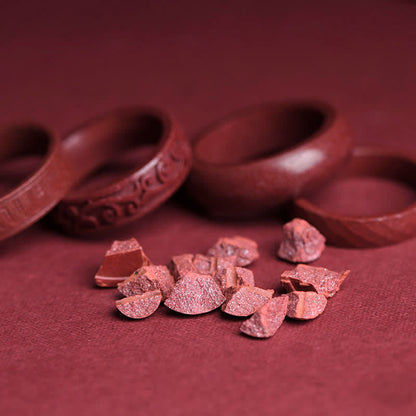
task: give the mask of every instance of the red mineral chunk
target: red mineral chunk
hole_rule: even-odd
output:
[[[327,300],[325,296],[314,292],[309,291],[307,292],[295,291],[287,294],[288,300],[287,315],[288,317],[302,320],[306,320],[315,318],[323,312],[327,304]]]
[[[228,258],[232,261],[234,266],[246,266],[250,264],[254,261],[259,258],[258,247],[255,241],[240,236],[236,236],[232,238],[220,238],[213,247],[208,250],[208,256]]]
[[[162,295],[162,300],[165,300],[169,295],[174,285],[174,281],[173,277],[166,266],[162,265],[151,265],[149,266],[145,266],[137,270],[128,278],[123,282],[118,284],[118,289],[124,296],[131,296],[159,289]]]
[[[131,318],[136,319],[140,319],[145,318],[155,312],[161,302],[162,296],[160,290],[156,290],[124,298],[115,302],[117,309],[123,314]]]
[[[229,261],[229,259],[216,258],[199,254],[182,254],[184,255],[174,256],[168,266],[176,281],[189,272],[200,274],[207,274],[214,275],[217,271],[233,265],[234,263]]]
[[[254,313],[272,298],[274,291],[272,290],[266,290],[255,287],[241,286],[243,287],[229,289],[226,294],[226,300],[221,309],[228,314],[236,316],[248,316]]]
[[[338,272],[332,271],[322,267],[316,267],[300,264],[293,270],[283,272],[281,276],[281,284],[287,291],[306,290],[311,290],[328,297],[334,296],[339,289],[342,283],[350,272],[349,270]]]
[[[267,338],[273,336],[281,325],[286,315],[288,302],[288,297],[286,296],[274,297],[258,310],[248,320],[244,321],[240,327],[240,331],[250,336],[258,338]]]
[[[197,272],[193,264],[193,254],[183,254],[181,255],[172,257],[171,261],[168,265],[168,267],[175,279],[176,280],[185,275],[189,272]]]
[[[200,254],[195,254],[193,258],[193,264],[197,273],[200,274],[208,274],[213,275],[216,271],[216,259],[212,257],[210,257]]]
[[[240,267],[229,267],[224,269],[220,269],[214,276],[216,281],[224,292],[228,289],[234,287],[247,286],[254,287],[254,275],[251,270]]]
[[[325,237],[314,227],[304,220],[297,218],[283,225],[283,240],[280,246],[277,254],[281,258],[295,263],[300,262],[310,262],[318,259],[321,255],[325,247]]]
[[[199,274],[190,272],[177,281],[169,297],[165,302],[165,305],[169,308],[177,312],[190,315],[194,315],[209,312],[219,307],[225,300],[225,298],[219,287],[215,282],[212,276]]]
[[[95,281],[98,286],[105,287],[116,287],[118,283],[123,281],[129,277],[134,271],[143,266],[149,265],[150,261],[144,253],[142,248],[135,238],[124,241],[114,241],[110,249],[106,252],[103,264],[95,275]]]

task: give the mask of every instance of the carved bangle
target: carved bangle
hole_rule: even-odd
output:
[[[416,236],[416,201],[406,209],[399,212],[388,213],[384,215],[370,216],[347,216],[325,211],[304,198],[295,200],[295,214],[305,219],[317,227],[325,236],[330,243],[337,246],[362,248],[369,247],[378,247],[397,243],[412,237]],[[354,149],[353,156],[343,175],[348,176],[371,176],[382,177],[397,180],[409,185],[416,190],[416,158],[403,153],[375,147],[359,147]]]
[[[194,145],[194,163],[188,184],[188,189],[193,198],[208,212],[215,215],[236,217],[258,214],[274,209],[280,204],[301,195],[305,190],[309,190],[329,178],[349,156],[352,144],[345,121],[333,107],[324,103],[310,102],[297,102],[293,103],[269,103],[244,110],[215,124],[199,136]]]
[[[69,168],[61,152],[59,140],[40,126],[30,125],[4,127],[0,132],[0,160],[8,159],[17,156],[32,154],[38,154],[45,155],[42,163],[35,173],[14,190],[0,198],[0,240],[4,239],[17,233],[35,222],[49,211],[67,192],[73,183]]]
[[[90,192],[74,190],[59,203],[54,212],[54,219],[69,233],[80,234],[124,224],[141,217],[158,206],[172,195],[184,181],[190,169],[191,157],[190,146],[183,132],[174,119],[158,110],[150,108],[135,108],[115,111],[93,120],[76,129],[63,140],[64,153],[74,168],[74,174],[78,179],[82,178],[94,167],[98,167],[112,159],[116,152],[139,145],[157,145],[153,158],[120,181]]]

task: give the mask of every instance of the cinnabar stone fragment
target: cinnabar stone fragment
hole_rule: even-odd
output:
[[[277,254],[280,258],[296,263],[305,263],[313,261],[319,258],[324,250],[325,246],[325,238],[318,230],[303,219],[295,218],[295,219],[287,223],[283,226],[283,239],[281,243]]]
[[[306,320],[313,319],[320,315],[324,310],[326,306],[327,302],[327,298],[323,295],[310,291],[305,292],[299,291],[294,291],[282,296],[287,296],[288,298],[287,316],[291,318],[302,320]]]
[[[225,300],[225,298],[212,276],[199,274],[190,272],[177,281],[168,299],[165,301],[165,305],[169,308],[177,312],[189,315],[203,314],[211,311],[219,307]]]
[[[236,316],[248,316],[254,313],[272,298],[274,291],[272,290],[266,290],[256,287],[243,286],[239,288],[232,288],[227,291],[225,295],[227,301],[223,304],[222,309],[225,313]]]
[[[114,241],[110,249],[106,252],[103,264],[95,275],[95,281],[98,286],[105,287],[116,287],[118,283],[123,281],[129,277],[134,271],[143,266],[149,265],[150,261],[144,252],[142,248],[135,238],[123,241]]]
[[[163,265],[152,265],[148,266],[145,266],[137,270],[128,278],[123,282],[118,284],[118,289],[124,296],[131,296],[144,293],[155,290],[160,290],[162,295],[162,300],[165,300],[169,295],[174,285],[174,279],[167,267]]]
[[[209,249],[207,253],[210,256],[230,259],[234,266],[247,266],[259,258],[258,247],[256,242],[247,238],[239,236],[236,236],[231,238],[224,237],[219,239],[214,246]]]
[[[241,332],[252,337],[259,338],[267,338],[274,335],[283,322],[286,315],[288,302],[288,296],[279,296],[271,299],[248,319],[241,324],[240,329]]]
[[[218,270],[214,277],[216,281],[221,288],[223,292],[230,288],[244,286],[255,287],[254,279],[254,275],[252,271],[248,269],[240,267],[226,267],[228,268]]]
[[[233,265],[234,263],[227,259],[218,258],[207,256],[200,254],[182,254],[184,255],[174,256],[169,263],[168,267],[175,279],[178,280],[190,272],[200,274],[208,274],[213,276],[217,271]]]
[[[161,293],[158,289],[153,291],[124,298],[115,302],[117,309],[124,315],[134,319],[141,319],[145,318],[154,313],[160,304],[162,297]]]
[[[328,297],[334,296],[339,289],[342,283],[349,274],[349,270],[338,272],[332,271],[322,267],[316,267],[300,264],[293,270],[283,272],[281,276],[281,285],[288,291],[294,291],[301,290],[299,291],[311,290]]]

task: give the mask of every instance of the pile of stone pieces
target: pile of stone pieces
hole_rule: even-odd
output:
[[[281,285],[288,293],[274,297],[274,290],[256,287],[253,272],[245,267],[259,258],[257,242],[244,237],[237,236],[230,238],[221,238],[204,254],[185,254],[173,257],[168,265],[154,265],[145,254],[140,244],[133,238],[126,241],[115,241],[105,255],[104,261],[95,277],[96,285],[103,287],[117,287],[119,292],[126,297],[116,301],[116,307],[123,314],[134,319],[143,319],[155,312],[161,303],[172,310],[187,315],[195,315],[210,312],[220,307],[224,313],[239,317],[251,317],[242,323],[240,329],[244,334],[258,338],[267,338],[273,336],[286,317],[305,320],[314,318],[321,314],[325,308],[328,298],[336,293],[349,271],[338,273],[319,267],[314,267],[301,264],[293,270],[284,272],[281,276]],[[301,250],[305,251],[305,246],[301,243]],[[283,240],[282,244],[289,245]]]

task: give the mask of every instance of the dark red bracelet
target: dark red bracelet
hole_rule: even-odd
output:
[[[416,202],[402,211],[373,216],[353,216],[341,215],[327,211],[317,206],[305,198],[295,200],[295,214],[305,219],[317,227],[325,236],[330,244],[345,247],[355,247],[359,248],[383,246],[397,243],[412,237],[416,236]],[[353,156],[343,173],[343,177],[354,176],[373,176],[391,179],[405,183],[416,190],[416,157],[407,154],[376,147],[359,147],[354,149]]]
[[[182,130],[172,117],[156,109],[145,107],[117,110],[88,122],[73,131],[63,139],[63,151],[73,168],[74,177],[78,180],[84,177],[94,168],[99,167],[115,157],[118,152],[138,146],[155,145],[153,157],[144,164],[140,164],[135,170],[119,181],[92,191],[71,191],[58,205],[53,214],[55,220],[65,231],[75,234],[82,234],[97,230],[105,229],[126,223],[141,217],[158,206],[171,196],[183,182],[188,174],[191,164],[191,153],[190,146]]]
[[[0,160],[7,160],[17,156],[30,155],[44,155],[44,159],[37,171],[14,190],[0,198],[0,240],[4,239],[17,233],[35,222],[53,208],[56,204],[68,191],[73,182],[70,170],[66,160],[61,151],[59,140],[42,127],[34,125],[17,125],[4,128],[0,130]]]
[[[346,123],[341,115],[329,104],[314,102],[296,102],[292,103],[270,103],[257,106],[239,112],[215,124],[199,135],[194,145],[194,164],[188,183],[188,189],[193,199],[208,212],[214,215],[234,217],[259,214],[275,209],[278,205],[301,195],[306,190],[312,189],[326,180],[347,160],[352,146],[352,142]]]

